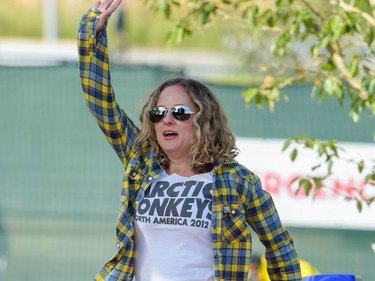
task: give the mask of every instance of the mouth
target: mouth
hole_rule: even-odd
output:
[[[168,137],[175,136],[179,135],[175,132],[173,131],[165,131],[164,133],[163,131],[163,136]]]

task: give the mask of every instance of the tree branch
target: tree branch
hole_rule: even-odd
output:
[[[359,96],[363,99],[367,99],[368,98],[368,94],[361,86],[361,79],[353,77],[347,68],[344,60],[341,54],[334,50],[332,43],[327,46],[327,50],[329,51],[332,56],[332,59],[335,65],[338,69],[345,79],[351,86],[353,88],[359,92]]]
[[[322,21],[324,21],[324,19],[308,2],[304,0],[300,0],[314,15]]]
[[[370,15],[367,13],[351,5],[345,3],[344,0],[331,0],[331,3],[338,5],[345,11],[347,12],[351,12],[355,13],[365,19],[369,25],[375,27],[375,18]]]

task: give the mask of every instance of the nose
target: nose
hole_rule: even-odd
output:
[[[170,109],[168,109],[166,113],[166,115],[163,120],[163,122],[168,123],[172,123],[174,119],[172,115],[172,113]]]

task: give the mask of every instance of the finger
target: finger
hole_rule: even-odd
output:
[[[95,9],[99,8],[100,4],[101,6],[101,1],[96,1],[94,5],[94,8],[97,8]]]
[[[102,10],[107,10],[108,8],[109,7],[110,7],[113,1],[114,0],[105,0],[100,7]]]
[[[96,32],[99,32],[103,27],[106,20],[105,18],[101,17],[100,16],[96,26]]]
[[[104,25],[106,20],[108,20],[111,15],[120,5],[122,1],[123,0],[106,0],[98,7],[102,12],[100,16],[97,25],[96,30],[97,32],[101,30]],[[108,8],[107,5],[110,5]]]
[[[112,4],[108,9],[110,13],[111,14],[119,7],[122,1],[123,0],[114,0]]]

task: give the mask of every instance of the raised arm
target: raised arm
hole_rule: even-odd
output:
[[[100,128],[124,165],[126,164],[132,153],[132,147],[136,136],[139,130],[128,116],[117,104],[111,82],[106,28],[108,20],[112,13],[118,8],[122,1],[120,0],[106,0],[102,2],[97,1],[92,9],[91,7],[83,16],[80,22],[77,39],[78,44],[79,64],[81,83],[87,105],[91,113],[95,118]]]

